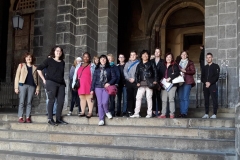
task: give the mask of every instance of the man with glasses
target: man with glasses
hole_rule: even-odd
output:
[[[123,72],[125,65],[125,58],[123,54],[119,54],[119,56],[118,61],[119,59],[119,64],[116,66],[119,68],[120,74],[120,78],[118,86],[117,101],[117,111],[116,116],[121,116],[121,102],[123,98],[123,101],[122,116],[126,117],[124,116],[126,116],[127,104],[127,93],[126,89],[125,84],[124,72]]]

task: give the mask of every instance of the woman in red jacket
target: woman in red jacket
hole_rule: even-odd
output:
[[[182,72],[185,81],[183,85],[181,85],[178,89],[178,93],[180,105],[180,110],[181,114],[178,116],[181,118],[186,118],[189,106],[189,99],[191,88],[195,86],[195,83],[193,75],[195,74],[195,67],[193,61],[189,60],[188,58],[188,54],[186,51],[182,51],[181,54],[181,59],[179,63],[179,67],[181,72]]]

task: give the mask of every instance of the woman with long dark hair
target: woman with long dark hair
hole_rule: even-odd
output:
[[[39,94],[39,90],[40,88],[38,75],[36,69],[38,68],[32,64],[36,63],[35,62],[35,57],[30,53],[26,53],[23,57],[23,63],[20,63],[18,66],[15,78],[14,89],[15,87],[15,93],[18,94],[19,94],[19,103],[18,114],[19,120],[17,120],[21,123],[28,122],[26,123],[31,123],[31,117],[32,101],[34,93],[34,91],[37,96]],[[26,120],[23,119],[24,105],[25,99],[27,99],[26,104]]]
[[[65,62],[63,61],[64,57],[63,49],[59,46],[55,46],[52,50],[50,54],[51,58],[47,58],[43,63],[38,66],[37,70],[43,82],[46,86],[46,88],[49,100],[48,105],[48,122],[50,125],[67,124],[69,124],[68,123],[62,120],[62,112],[65,96],[65,88],[66,86],[64,78],[64,74]],[[56,123],[53,119],[53,113],[52,115],[55,98],[56,97],[57,99],[57,104]],[[47,75],[44,77],[42,73],[42,70],[46,68],[47,70]]]
[[[95,70],[93,77],[91,89],[91,94],[95,93],[97,97],[98,104],[98,108],[99,118],[100,120],[98,124],[99,125],[101,126],[104,125],[104,118],[105,114],[110,120],[112,117],[112,116],[108,109],[108,107],[109,95],[106,89],[108,87],[111,85],[114,85],[117,78],[113,69],[111,69],[108,59],[106,55],[101,55],[99,58],[99,62]]]
[[[182,51],[181,54],[181,59],[179,63],[179,67],[183,75],[185,81],[178,89],[178,94],[180,105],[180,113],[179,117],[182,118],[187,118],[187,114],[189,106],[189,99],[191,88],[195,86],[195,83],[193,75],[195,74],[195,67],[193,61],[192,61],[188,59],[188,54],[186,51]]]

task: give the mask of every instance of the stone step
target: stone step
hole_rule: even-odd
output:
[[[164,119],[152,118],[147,119],[145,118],[132,118],[120,117],[116,117],[110,120],[106,118],[105,120],[106,124],[106,125],[129,126],[141,126],[172,127],[177,127],[192,128],[201,127],[222,128],[224,127],[229,128],[234,128],[235,126],[235,121],[233,118],[229,119],[228,118],[220,119],[213,119],[185,118],[187,119],[181,118],[170,119],[168,118]],[[82,124],[97,125],[99,120],[98,117],[93,117],[89,119],[84,117],[72,116],[63,116],[64,120],[71,124]],[[18,119],[17,115],[13,114],[0,114],[0,122],[3,121],[3,122],[10,121],[16,122],[19,120]],[[33,115],[32,118],[33,123],[46,123],[47,121],[47,116],[43,115]]]
[[[77,156],[73,156],[55,155],[47,154],[29,153],[25,152],[9,151],[1,151],[0,149],[0,154],[1,160],[120,160],[118,159],[109,159],[103,158],[89,157]]]
[[[185,151],[169,149],[157,149],[153,148],[149,149],[145,148],[133,147],[105,146],[99,145],[73,144],[57,143],[35,142],[25,142],[13,140],[0,140],[0,150],[5,151],[12,151],[23,152],[43,154],[57,155],[72,156],[81,156],[94,157],[116,159],[143,159],[164,160],[168,159],[187,160],[199,159],[218,160],[223,160],[230,156],[234,156],[234,154],[220,152],[206,151]]]
[[[134,136],[112,135],[97,135],[92,134],[88,135],[67,133],[41,132],[12,131],[6,130],[0,130],[0,140],[3,139],[16,140],[36,142],[58,143],[77,144],[88,144],[95,145],[118,146],[146,148],[161,148],[168,149],[183,150],[188,151],[186,150],[197,151],[209,151],[209,150],[217,152],[235,153],[235,140],[207,139],[202,139],[180,138],[159,137],[141,136]]]
[[[105,126],[91,125],[87,125],[81,124],[83,125],[72,124],[55,126],[51,126],[46,123],[31,123],[31,124],[12,122],[2,122],[0,125],[0,129],[22,130],[23,131],[49,132],[70,133],[82,134],[115,135],[128,135],[137,136],[141,135],[150,136],[166,136],[170,137],[195,138],[202,139],[206,138],[213,139],[222,139],[235,140],[235,128],[201,128],[203,127],[197,128],[175,127],[167,127],[133,126],[125,126],[109,125]]]

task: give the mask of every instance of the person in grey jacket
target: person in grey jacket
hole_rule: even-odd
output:
[[[127,107],[128,115],[125,116],[132,116],[134,112],[136,100],[136,96],[138,88],[136,83],[135,76],[136,69],[139,62],[139,60],[137,58],[137,52],[135,51],[131,51],[130,54],[130,58],[128,62],[126,64],[124,68],[124,76],[126,80],[127,96]]]
[[[72,93],[72,96],[70,109],[69,113],[66,115],[71,116],[72,114],[75,103],[78,108],[78,113],[79,115],[81,111],[80,102],[80,101],[77,91],[72,89],[71,84],[72,86],[73,78],[76,66],[80,64],[81,64],[82,59],[81,57],[77,57],[74,61],[74,63],[71,68],[70,71],[69,75],[70,85],[70,89]],[[75,79],[74,80],[75,82]]]

